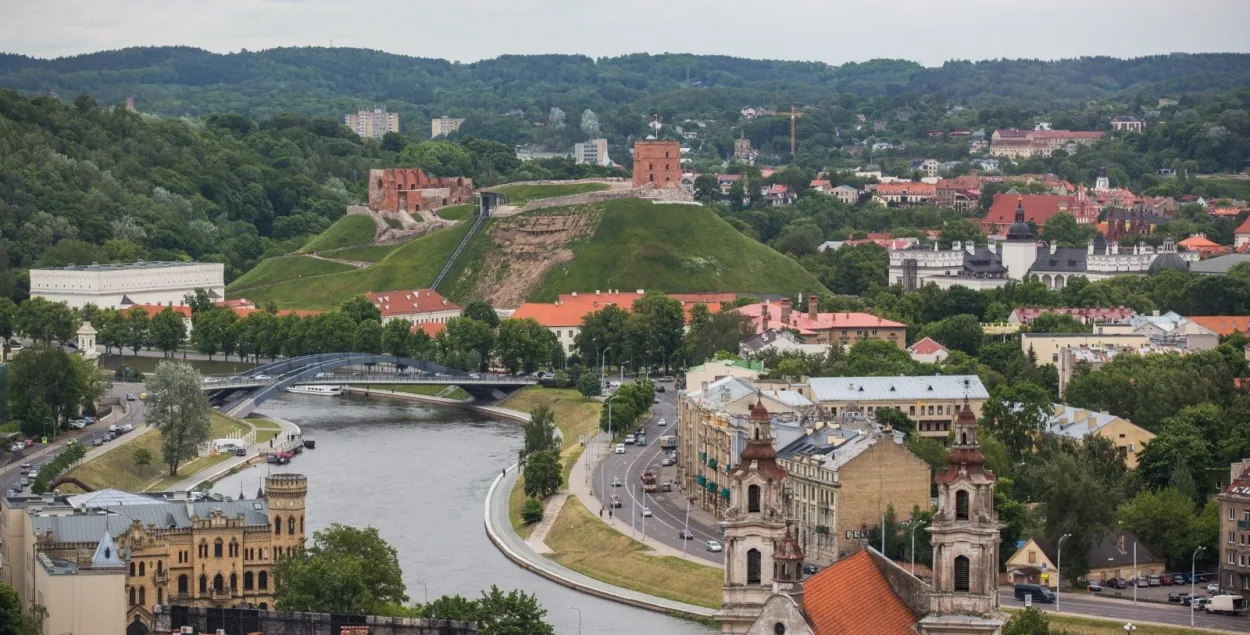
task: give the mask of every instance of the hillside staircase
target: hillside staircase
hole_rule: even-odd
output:
[[[431,288],[437,291],[442,283],[453,267],[462,253],[480,229],[489,215],[488,213],[483,213],[479,208],[479,212],[475,217],[474,223],[459,243],[454,251],[446,260],[431,284]]]

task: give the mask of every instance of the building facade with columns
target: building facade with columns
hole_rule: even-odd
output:
[[[123,309],[136,304],[183,304],[185,295],[192,294],[198,289],[205,289],[213,300],[224,299],[224,264],[218,263],[170,262],[164,261],[138,261],[131,263],[90,264],[30,269],[30,295],[54,302],[65,302],[72,308],[80,308],[86,304],[92,304],[99,308]]]

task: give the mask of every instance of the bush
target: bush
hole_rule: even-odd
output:
[[[523,505],[522,514],[523,521],[527,524],[531,524],[536,523],[542,520],[544,508],[542,504],[537,498],[528,497]]]
[[[32,493],[41,494],[49,489],[49,485],[53,482],[65,471],[84,456],[86,451],[82,445],[76,442],[71,442],[64,450],[41,468],[38,475],[31,486]]]

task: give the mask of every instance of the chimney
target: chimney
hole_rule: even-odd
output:
[[[975,255],[976,251],[976,243],[973,241],[968,241],[966,244],[966,249],[967,253],[971,255]]]
[[[790,320],[792,308],[792,304],[789,298],[785,298],[781,300],[781,321],[786,324],[790,324]]]
[[[1053,241],[1052,241],[1049,247],[1050,254],[1052,255],[1056,254],[1057,250],[1057,242]]]
[[[962,249],[962,245],[961,241],[955,240],[956,241],[952,241],[952,250],[957,251],[961,250]]]
[[[808,300],[808,318],[816,321],[818,313],[818,300],[815,294],[810,294]]]

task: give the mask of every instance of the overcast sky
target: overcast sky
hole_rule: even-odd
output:
[[[140,45],[189,45],[218,52],[310,45],[363,47],[416,56],[473,61],[505,54],[574,53],[597,57],[639,52],[683,52],[763,58],[824,61],[833,64],[879,58],[905,58],[933,66],[950,59],[1025,58],[1049,59],[1093,55],[1126,57],[1173,52],[1250,52],[1250,0],[895,0],[871,2],[860,0],[446,0],[421,0],[0,0],[0,51],[52,57]]]

